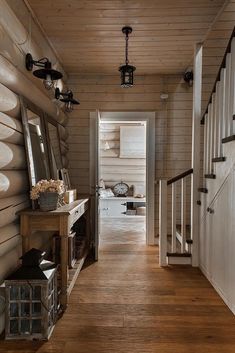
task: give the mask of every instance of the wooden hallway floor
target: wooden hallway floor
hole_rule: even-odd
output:
[[[158,266],[158,248],[146,246],[142,243],[118,244],[109,242],[102,242],[99,261],[85,268],[81,273],[71,295],[68,309],[57,325],[49,342],[0,342],[0,353],[11,353],[17,352],[28,353],[36,352],[41,353],[235,353],[235,318],[206,279],[198,269],[187,267],[174,267],[163,269]]]

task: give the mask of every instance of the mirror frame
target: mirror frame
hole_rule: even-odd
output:
[[[35,170],[33,158],[32,145],[29,128],[27,109],[31,110],[34,113],[40,118],[41,127],[41,131],[43,139],[46,157],[48,158],[48,143],[47,138],[45,132],[45,127],[44,114],[42,110],[30,101],[24,97],[20,96],[21,113],[23,130],[24,137],[27,162],[29,179],[30,189],[35,185],[37,181],[36,180]],[[49,173],[46,177],[48,180],[50,177]]]
[[[45,113],[44,112],[44,117],[45,129],[47,144],[47,149],[48,153],[49,161],[50,174],[52,179],[61,179],[60,176],[60,171],[62,167],[63,169],[62,156],[60,142],[59,128],[58,130],[59,123],[52,118],[52,117]],[[56,131],[59,145],[59,149],[60,157],[61,168],[58,168],[57,176],[54,175],[53,164],[51,151],[50,146],[50,138],[48,125],[49,123],[56,127]]]

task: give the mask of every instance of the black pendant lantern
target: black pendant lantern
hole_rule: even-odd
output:
[[[28,71],[32,71],[34,65],[35,66],[40,67],[42,68],[34,71],[33,70],[33,75],[38,78],[43,79],[43,82],[46,89],[50,90],[54,85],[54,81],[55,81],[62,78],[63,77],[62,73],[56,70],[52,69],[51,64],[51,62],[47,59],[49,58],[41,58],[41,59],[37,61],[33,59],[32,55],[29,53],[27,53],[25,61],[25,64]]]
[[[122,31],[125,35],[126,44],[125,51],[125,61],[126,61],[125,65],[123,65],[119,67],[119,71],[121,72],[121,86],[125,88],[132,87],[133,85],[133,79],[134,81],[133,73],[136,69],[134,66],[130,65],[129,66],[128,53],[128,46],[129,34],[133,33],[132,32],[132,28],[127,26],[122,28]]]
[[[65,103],[65,109],[67,112],[71,112],[73,109],[73,105],[77,105],[80,104],[79,101],[75,100],[73,97],[73,92],[70,90],[64,93],[59,90],[59,88],[56,88],[55,91],[55,97],[58,101],[58,98],[60,101]]]

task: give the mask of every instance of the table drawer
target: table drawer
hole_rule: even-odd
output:
[[[88,202],[84,203],[78,206],[75,210],[71,215],[71,220],[72,220],[71,224],[73,224],[85,213],[88,208]]]

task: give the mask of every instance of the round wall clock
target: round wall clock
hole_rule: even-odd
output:
[[[121,182],[114,185],[113,189],[115,196],[120,197],[127,196],[129,190],[129,186],[125,183]]]

